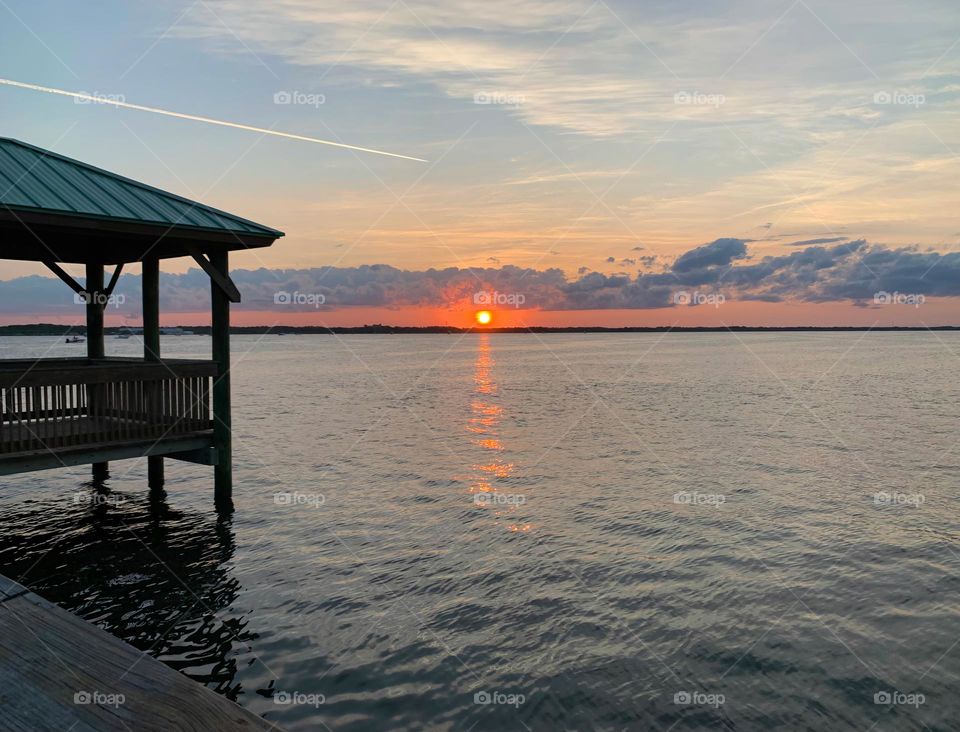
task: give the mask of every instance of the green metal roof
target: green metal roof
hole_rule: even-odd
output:
[[[0,137],[0,207],[16,211],[56,214],[107,221],[154,225],[206,232],[234,233],[250,237],[267,237],[272,240],[284,236],[282,232],[96,167],[14,139]]]

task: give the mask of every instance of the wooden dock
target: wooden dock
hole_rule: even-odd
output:
[[[0,728],[14,732],[35,732],[45,730],[80,732],[100,732],[104,730],[183,731],[282,730],[153,658],[40,597],[15,582],[0,575]]]

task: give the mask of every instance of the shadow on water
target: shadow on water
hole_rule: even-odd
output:
[[[68,610],[235,701],[245,691],[236,679],[238,661],[258,636],[246,629],[248,619],[229,616],[229,610],[242,588],[228,568],[236,547],[230,514],[172,510],[162,492],[112,492],[109,481],[81,483],[77,491],[60,493],[46,500],[26,500],[0,506],[0,572]]]

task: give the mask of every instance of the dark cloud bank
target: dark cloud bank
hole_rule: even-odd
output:
[[[910,247],[891,249],[856,240],[827,246],[816,245],[775,256],[752,257],[745,239],[723,238],[685,252],[662,271],[607,275],[582,268],[576,279],[568,279],[560,269],[533,270],[510,265],[476,269],[451,268],[409,272],[386,265],[285,270],[236,270],[233,277],[243,295],[242,310],[314,310],[321,294],[325,310],[356,306],[398,308],[406,306],[443,307],[471,302],[479,291],[524,295],[522,307],[553,310],[673,308],[677,291],[723,292],[728,299],[808,302],[851,301],[857,304],[871,304],[875,293],[883,291],[938,296],[960,296],[960,253],[941,253]],[[0,283],[0,314],[70,313],[79,309],[70,290],[57,279],[32,275]],[[209,284],[206,276],[197,269],[181,275],[163,274],[161,282],[162,309],[168,312],[204,311],[209,307]],[[139,312],[139,276],[123,275],[115,293],[124,297],[117,310],[132,315]],[[289,299],[275,303],[277,293],[300,293],[314,298]]]

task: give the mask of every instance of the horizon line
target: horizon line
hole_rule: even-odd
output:
[[[268,334],[273,332],[312,334],[348,333],[359,334],[444,334],[487,333],[510,334],[548,333],[657,332],[661,333],[708,332],[813,332],[850,331],[869,332],[912,331],[916,332],[960,330],[960,325],[935,325],[931,326],[897,325],[874,326],[858,325],[807,325],[759,326],[755,325],[695,326],[660,325],[656,326],[557,326],[471,327],[443,325],[405,326],[375,323],[356,326],[289,325],[230,325],[230,332]],[[31,323],[0,325],[0,335],[43,336],[55,336],[85,332],[86,324]],[[208,324],[160,325],[161,330],[210,331],[212,326]],[[142,331],[142,325],[114,325],[103,328],[107,333]],[[16,330],[35,331],[28,333],[9,333]]]

